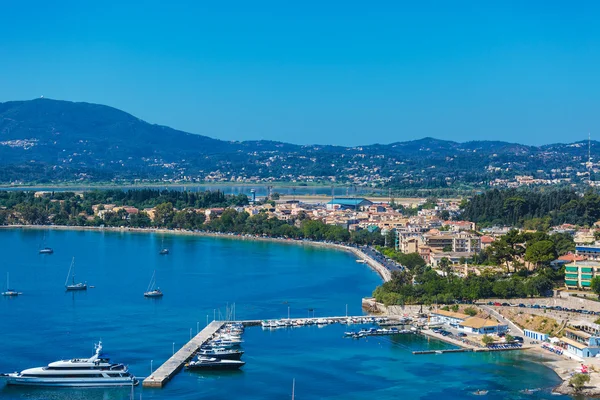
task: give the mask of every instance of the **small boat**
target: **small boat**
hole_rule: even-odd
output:
[[[65,283],[65,287],[67,291],[80,291],[87,290],[87,284],[85,283],[76,283],[75,281],[74,266],[74,257],[73,257]],[[68,285],[69,277],[73,276],[72,277],[72,283]],[[73,273],[71,276],[71,271],[73,271]]]
[[[153,298],[163,297],[163,292],[158,288],[154,288],[156,282],[155,277],[155,270],[149,284],[146,292],[144,292],[144,297]]]
[[[43,239],[44,248],[42,248],[39,250],[39,254],[53,254],[53,249],[45,245],[46,240],[45,237],[45,233]]]
[[[164,245],[164,239],[163,237],[161,244],[161,250],[159,251],[159,255],[168,255],[169,253],[169,249],[165,248]]]
[[[235,360],[240,360],[244,352],[240,350],[227,349],[221,348],[214,348],[210,349],[200,349],[197,353],[197,355],[202,357],[222,359]]]
[[[1,293],[3,296],[14,297],[21,295],[22,293],[10,288],[9,279],[9,274],[7,271],[7,288],[5,292]]]
[[[359,263],[366,263],[366,261],[362,259],[357,259],[356,262]]]
[[[238,369],[244,365],[245,365],[245,362],[239,360],[221,359],[216,358],[212,357],[204,357],[200,356],[195,360],[191,361],[185,365],[186,369],[191,370],[231,370]]]
[[[478,390],[472,393],[475,395],[487,395],[488,391],[489,390]]]

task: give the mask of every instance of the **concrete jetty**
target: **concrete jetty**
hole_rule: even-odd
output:
[[[201,331],[179,350],[170,358],[143,381],[143,387],[157,388],[161,388],[182,368],[185,363],[193,357],[194,353],[220,329],[224,326],[225,322],[219,321],[213,321]]]

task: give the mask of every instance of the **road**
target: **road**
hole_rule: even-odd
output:
[[[394,261],[387,258],[377,251],[370,247],[365,246],[360,248],[365,254],[381,264],[387,269],[391,272],[397,271],[401,271],[405,268]]]
[[[524,335],[524,334],[523,330],[511,321],[506,318],[503,316],[498,312],[490,307],[486,305],[478,305],[481,309],[485,310],[495,317],[501,322],[507,324],[514,336],[515,333],[520,333],[520,335]]]

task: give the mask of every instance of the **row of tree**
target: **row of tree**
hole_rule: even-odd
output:
[[[475,196],[468,201],[464,201],[461,206],[462,211],[461,215],[463,219],[475,222],[481,226],[501,225],[506,226],[523,226],[529,221],[533,221],[540,227],[556,225],[567,223],[585,226],[591,226],[600,219],[600,197],[596,191],[589,190],[584,195],[580,195],[572,189],[559,189],[538,190],[524,189],[515,189],[503,190],[493,189]]]
[[[393,273],[391,280],[376,288],[373,295],[377,300],[387,305],[451,303],[458,301],[473,301],[489,298],[515,298],[541,296],[547,295],[553,289],[554,281],[561,275],[549,268],[545,268],[534,274],[529,274],[525,272],[508,276],[500,274],[484,274],[480,275],[470,274],[464,278],[449,274],[442,276],[428,266],[424,266]]]

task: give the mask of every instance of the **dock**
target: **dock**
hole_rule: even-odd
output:
[[[470,352],[474,351],[474,350],[466,348],[462,348],[458,349],[453,349],[433,350],[413,351],[412,353],[416,355],[425,354],[436,354],[453,353],[457,353]]]
[[[213,321],[208,325],[179,350],[170,358],[143,381],[143,387],[156,388],[161,388],[182,368],[185,363],[193,357],[194,353],[220,329],[224,326],[225,322],[219,321]]]

